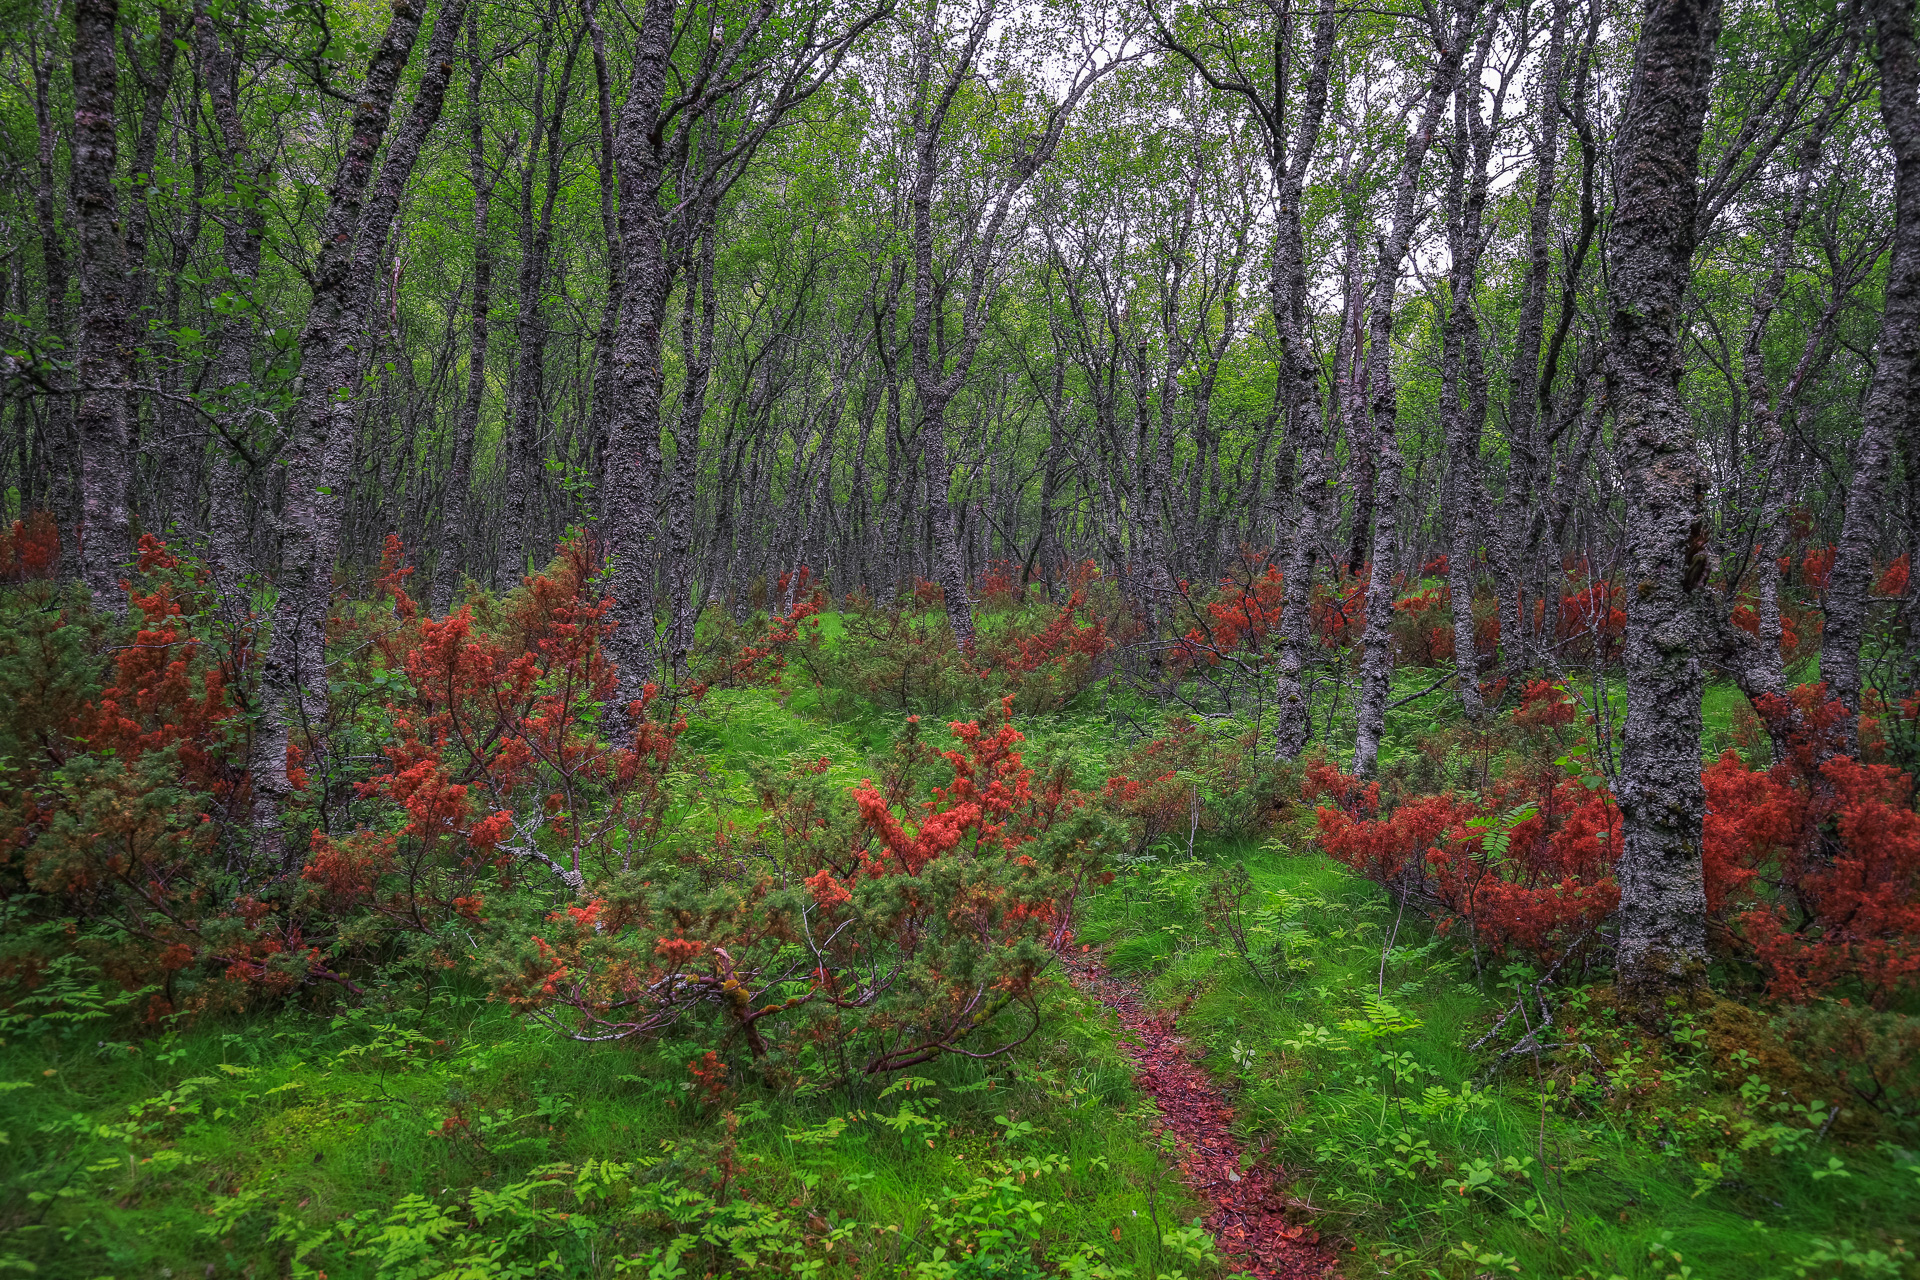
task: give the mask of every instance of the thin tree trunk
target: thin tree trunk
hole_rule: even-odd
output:
[[[1494,130],[1498,122],[1505,85],[1495,94],[1492,123],[1481,113],[1480,98],[1491,34],[1477,45],[1475,57],[1457,93],[1451,193],[1456,210],[1448,225],[1450,260],[1448,291],[1450,309],[1444,336],[1442,412],[1448,455],[1443,515],[1448,539],[1448,573],[1458,691],[1462,710],[1470,721],[1480,721],[1485,709],[1479,686],[1479,662],[1473,608],[1480,525],[1480,450],[1488,397],[1484,352],[1474,296],[1485,239],[1481,230],[1488,194]],[[1497,15],[1487,21],[1488,34],[1498,25]]]
[[[202,3],[195,18],[211,111],[218,133],[224,189],[233,207],[222,222],[222,244],[227,290],[233,300],[216,334],[213,372],[218,398],[215,419],[217,435],[209,480],[208,543],[216,582],[232,591],[252,569],[247,504],[248,479],[257,472],[248,389],[251,383],[254,333],[258,322],[254,292],[262,258],[270,174],[266,163],[257,161],[238,104],[238,73],[233,57]]]
[[[53,19],[47,22],[48,47],[33,58],[37,136],[35,206],[43,280],[46,327],[52,341],[67,348],[73,340],[69,311],[70,267],[63,231],[56,167],[57,136],[53,120]],[[63,394],[53,398],[42,428],[48,481],[48,503],[63,540],[60,563],[54,567],[61,579],[69,579],[80,571],[81,561],[77,549],[81,518],[77,481],[80,452],[75,432],[73,397]],[[49,5],[49,14],[57,14],[57,5]]]
[[[552,9],[543,18],[543,34],[536,53],[534,114],[529,151],[522,174],[519,208],[521,253],[515,328],[514,393],[500,441],[504,483],[496,588],[504,592],[519,585],[526,568],[534,490],[542,469],[538,466],[548,332],[545,310],[554,207],[559,192],[562,154],[559,137],[577,53],[587,28],[577,30],[561,71],[551,111],[546,103],[548,34],[556,16]],[[542,143],[546,149],[545,188],[539,213],[534,212],[533,199]]]
[[[1541,470],[1537,432],[1544,396],[1537,391],[1552,259],[1553,210],[1557,186],[1562,105],[1566,72],[1564,47],[1571,0],[1554,0],[1546,48],[1539,73],[1533,159],[1534,170],[1527,234],[1527,256],[1510,373],[1506,436],[1510,446],[1507,483],[1494,518],[1494,535],[1490,541],[1500,600],[1500,644],[1509,664],[1523,651],[1523,625],[1520,612],[1528,527],[1538,518],[1531,498]]]
[[[1279,178],[1270,301],[1282,352],[1282,456],[1299,451],[1298,512],[1287,548],[1276,679],[1275,755],[1291,760],[1303,751],[1311,735],[1310,693],[1304,680],[1312,638],[1311,592],[1316,549],[1333,498],[1322,426],[1319,368],[1309,333],[1309,296],[1303,223],[1305,179],[1316,149],[1325,112],[1340,15],[1332,0],[1323,0],[1316,12],[1310,71],[1292,138],[1285,133],[1285,103],[1277,100],[1261,115],[1273,168]],[[1283,461],[1275,471],[1289,471]]]
[[[1862,697],[1861,649],[1869,607],[1869,590],[1896,438],[1905,425],[1916,357],[1920,355],[1920,65],[1916,61],[1912,5],[1901,0],[1869,0],[1868,9],[1876,36],[1880,113],[1895,161],[1895,222],[1873,381],[1864,409],[1844,518],[1825,599],[1826,621],[1822,644],[1821,675],[1831,693],[1852,713],[1844,723],[1849,753],[1857,753],[1857,720]]]
[[[1389,230],[1381,241],[1371,299],[1368,355],[1372,397],[1370,424],[1377,450],[1371,575],[1368,587],[1356,740],[1352,771],[1358,777],[1371,777],[1377,764],[1393,670],[1392,610],[1401,456],[1397,439],[1397,392],[1390,361],[1395,292],[1415,225],[1418,177],[1447,101],[1453,94],[1479,10],[1478,0],[1467,0],[1457,12],[1453,31],[1435,30],[1440,47],[1420,120],[1406,141],[1391,198]]]
[[[74,15],[73,73],[76,107],[73,153],[73,191],[79,226],[82,317],[75,361],[79,383],[76,423],[81,446],[82,484],[82,575],[96,607],[124,617],[126,600],[118,585],[121,567],[132,554],[128,499],[130,467],[127,399],[133,372],[135,336],[130,311],[130,276],[116,184],[117,150],[115,104],[118,73],[115,50],[119,0],[79,0]]]
[[[477,11],[468,21],[468,83],[470,180],[473,188],[474,278],[470,310],[467,379],[464,397],[454,426],[449,468],[442,500],[442,516],[431,601],[431,611],[442,615],[449,609],[462,575],[462,564],[472,564],[470,518],[472,461],[486,389],[493,254],[488,222],[497,173],[486,165],[482,95],[486,62],[481,46]]]
[[[669,486],[664,574],[670,615],[667,648],[668,666],[677,680],[685,678],[698,624],[693,597],[695,487],[697,479],[701,425],[704,419],[707,389],[713,367],[718,306],[713,291],[715,236],[711,231],[702,239],[697,263],[686,288],[681,321],[682,358],[685,369],[680,405],[674,428],[675,456]]]

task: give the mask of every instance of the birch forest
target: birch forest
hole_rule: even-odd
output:
[[[0,1273],[64,1277],[1078,1280],[1920,1277],[1920,575],[1920,57],[1913,0],[178,0],[0,0]]]

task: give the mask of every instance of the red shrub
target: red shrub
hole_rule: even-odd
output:
[[[1312,600],[1313,631],[1323,644],[1340,648],[1359,643],[1365,624],[1365,597],[1368,589],[1371,567],[1366,564],[1358,574],[1348,575],[1343,572],[1337,583],[1319,583],[1315,585]]]
[[[508,599],[494,632],[481,631],[469,605],[439,620],[425,619],[404,592],[397,542],[390,540],[388,573],[381,580],[402,623],[376,639],[392,673],[403,677],[384,717],[393,735],[386,752],[388,767],[362,784],[361,793],[390,803],[393,826],[333,840],[317,835],[306,877],[315,887],[361,899],[403,928],[430,928],[458,914],[489,868],[543,867],[576,893],[590,873],[611,874],[643,854],[658,836],[669,797],[664,783],[685,718],[652,684],[627,710],[630,734],[615,744],[602,740],[599,711],[617,687],[617,674],[605,651],[611,601],[588,598],[592,569],[586,546],[577,539],[564,544],[554,562]]]
[[[1808,549],[1802,562],[1802,583],[1817,595],[1826,590],[1836,555],[1836,548],[1830,545]]]
[[[1396,658],[1398,664],[1429,667],[1453,661],[1455,651],[1450,587],[1443,583],[1396,599],[1394,603],[1395,618]]]
[[[1909,555],[1902,554],[1887,565],[1877,577],[1873,589],[1874,594],[1881,597],[1898,598],[1905,595],[1910,575]]]
[[[1069,935],[1075,900],[1095,865],[1102,827],[1079,796],[1057,785],[1037,785],[1004,703],[1002,723],[989,730],[972,721],[951,726],[961,748],[940,753],[951,779],[904,813],[884,789],[866,781],[816,821],[852,834],[852,841],[770,842],[781,851],[746,874],[662,883],[615,882],[587,905],[552,914],[544,930],[498,958],[502,994],[509,1002],[585,1039],[648,1036],[705,1025],[724,1042],[737,1043],[766,1072],[838,1072],[842,1062],[867,1075],[903,1070],[968,1044],[971,1055],[993,1056],[1024,1040],[1040,1017],[1034,981]],[[1026,1009],[1030,1026],[1010,1042],[994,1015],[1016,1005]],[[798,777],[794,792],[825,799]],[[795,810],[771,818],[791,826]]]
[[[57,527],[50,513],[38,511],[26,514],[22,519],[14,521],[9,529],[0,533],[0,583],[15,583],[48,578],[59,560],[60,541]]]
[[[1877,1007],[1904,996],[1920,985],[1920,814],[1914,813],[1912,780],[1896,769],[1829,754],[1844,710],[1817,685],[1796,688],[1790,705],[1768,698],[1761,714],[1795,725],[1787,758],[1767,771],[1752,770],[1730,751],[1703,773],[1709,804],[1705,848],[1709,911],[1729,924],[1736,947],[1758,964],[1773,995],[1794,1000],[1851,989]]]
[[[1012,560],[1001,559],[990,562],[985,573],[980,576],[975,588],[982,607],[995,611],[1011,608],[1017,603],[1020,585],[1021,565]]]
[[[1249,570],[1247,579],[1222,578],[1217,596],[1204,605],[1206,618],[1193,627],[1173,646],[1172,657],[1177,664],[1203,660],[1215,666],[1227,655],[1244,648],[1260,651],[1270,633],[1277,629],[1284,600],[1284,580],[1278,566],[1268,565],[1256,575]]]

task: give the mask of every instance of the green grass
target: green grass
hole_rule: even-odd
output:
[[[1574,1054],[1523,1056],[1492,1075],[1487,1054],[1468,1050],[1511,999],[1496,972],[1477,979],[1469,955],[1407,911],[1383,967],[1383,949],[1397,922],[1383,892],[1315,854],[1293,854],[1274,844],[1216,843],[1205,862],[1128,870],[1096,904],[1081,939],[1106,945],[1115,968],[1139,973],[1165,1004],[1192,1003],[1181,1024],[1212,1073],[1236,1094],[1244,1141],[1300,1175],[1292,1194],[1322,1210],[1321,1224],[1352,1244],[1346,1275],[1724,1277],[1752,1280],[1803,1275],[1910,1275],[1891,1259],[1920,1217],[1920,1183],[1912,1155],[1788,1134],[1804,1148],[1775,1157],[1759,1147],[1717,1183],[1698,1164],[1707,1129],[1740,1109],[1726,1105],[1741,1081],[1716,1076],[1711,1053],[1675,1049],[1664,1062],[1605,1062],[1611,1090]],[[1254,939],[1278,952],[1258,977],[1207,928],[1203,885],[1234,861],[1252,873]],[[1561,1018],[1605,1024],[1602,992],[1584,1014],[1562,1007]]]
[[[975,1247],[1019,1220],[1053,1257],[1078,1253],[1080,1276],[1218,1274],[1165,1235],[1201,1208],[1166,1172],[1109,1013],[1052,978],[1045,1031],[1011,1063],[947,1059],[921,1070],[924,1083],[883,1097],[875,1085],[777,1091],[744,1073],[703,1101],[686,1066],[705,1044],[581,1045],[510,1015],[456,968],[393,980],[349,1012],[301,1010],[166,1029],[122,1026],[83,991],[56,1015],[0,1021],[0,1272],[81,1277],[326,1275],[391,1280],[446,1276],[759,1274],[954,1275],[955,1244]],[[1468,1047],[1506,1004],[1514,971],[1476,974],[1468,952],[1318,854],[1299,830],[1266,843],[1203,837],[1194,863],[1164,842],[1085,904],[1081,934],[1170,1008],[1235,1106],[1245,1145],[1299,1175],[1291,1191],[1342,1248],[1346,1276],[1770,1277],[1917,1274],[1894,1256],[1920,1211],[1913,1154],[1774,1120],[1774,1143],[1714,1172],[1699,1161],[1728,1142],[1709,1130],[1755,1107],[1710,1053],[1640,1048],[1640,1061],[1521,1057],[1497,1075]],[[900,727],[900,716],[791,678],[784,690],[715,691],[692,716],[672,821],[690,835],[752,814],[754,769],[825,757],[835,786],[856,784]],[[1021,719],[1032,763],[1066,762],[1083,786],[1098,786],[1137,726],[1156,727],[1169,711],[1122,687],[1100,687],[1057,716]],[[1207,884],[1235,863],[1247,868],[1257,973],[1208,925]],[[1393,714],[1383,763],[1410,756],[1457,712],[1444,689]],[[1707,746],[1728,730],[1738,694],[1716,685],[1706,706]],[[1604,1027],[1604,992],[1562,1007],[1562,1015]],[[1429,684],[1433,672],[1400,672],[1395,697]],[[939,743],[953,714],[927,715],[922,731]]]
[[[1110,1014],[1054,977],[1045,995],[1051,1019],[1016,1059],[977,1063],[954,1056],[918,1069],[921,1085],[881,1097],[881,1083],[781,1092],[749,1077],[729,1080],[724,1098],[699,1101],[687,1065],[706,1044],[582,1045],[510,1015],[457,970],[387,986],[343,1015],[294,1009],[236,1020],[204,1019],[175,1033],[118,1025],[87,986],[50,1017],[12,1017],[0,1058],[0,1273],[85,1277],[329,1275],[388,1279],[533,1275],[550,1255],[555,1275],[620,1275],[621,1258],[651,1258],[641,1275],[741,1273],[833,1263],[840,1274],[944,1276],[941,1252],[1022,1219],[1045,1254],[1078,1254],[1086,1276],[1212,1271],[1161,1238],[1201,1209],[1159,1159]],[[832,782],[851,787],[899,725],[875,714],[827,724],[796,693],[716,691],[691,719],[674,820],[686,831],[751,814],[753,767],[828,757]],[[1043,729],[1057,751],[1085,741],[1084,725]],[[577,1194],[579,1179],[614,1182],[608,1195]],[[660,1249],[698,1236],[694,1251],[677,1260]]]
[[[817,1239],[838,1229],[855,1273],[886,1274],[926,1261],[944,1240],[928,1214],[997,1166],[1012,1168],[1022,1195],[1044,1203],[1040,1238],[1047,1247],[1100,1244],[1110,1264],[1148,1275],[1162,1253],[1153,1227],[1199,1211],[1161,1169],[1106,1011],[1057,985],[1050,1034],[1011,1067],[950,1058],[924,1069],[924,1084],[883,1098],[875,1088],[778,1094],[750,1079],[732,1081],[720,1101],[700,1101],[685,1066],[701,1046],[579,1045],[512,1017],[457,982],[431,992],[396,990],[342,1018],[294,1012],[131,1043],[102,1043],[90,1023],[15,1033],[0,1052],[0,1079],[9,1082],[0,1171],[6,1209],[0,1269],[63,1276],[161,1276],[185,1266],[217,1276],[327,1273],[328,1277],[436,1275],[412,1247],[437,1210],[462,1222],[460,1248],[503,1243],[508,1260],[535,1261],[554,1250],[566,1275],[614,1275],[615,1260],[672,1237],[673,1225],[629,1199],[626,1212],[588,1211],[592,1224],[543,1222],[535,1209],[582,1211],[563,1191],[592,1160],[636,1165],[628,1180],[751,1205]],[[468,1231],[464,1219],[481,1196],[503,1196],[557,1165],[567,1173],[528,1208]],[[424,1260],[451,1256],[431,1239]],[[471,1275],[520,1274],[504,1266]]]

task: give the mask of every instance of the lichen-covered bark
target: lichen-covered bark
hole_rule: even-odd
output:
[[[135,337],[130,307],[131,282],[116,182],[117,155],[115,101],[118,73],[114,52],[119,0],[80,0],[74,11],[73,72],[76,111],[73,138],[72,188],[78,223],[82,315],[75,360],[79,388],[75,418],[81,459],[81,574],[96,607],[123,616],[127,600],[118,587],[121,567],[131,554],[128,493],[130,469],[127,397],[133,369]]]
[[[552,252],[554,212],[562,178],[563,151],[561,133],[576,58],[587,28],[577,28],[556,82],[553,103],[548,104],[548,41],[555,16],[552,9],[542,19],[543,32],[537,48],[530,149],[521,175],[519,207],[521,248],[515,321],[516,352],[513,367],[513,392],[500,442],[505,475],[495,586],[503,592],[519,586],[526,570],[539,475],[540,437],[545,408],[548,281]],[[545,183],[539,179],[541,145],[545,144]],[[538,210],[534,209],[535,185],[544,187]]]
[[[669,613],[666,653],[669,668],[677,679],[685,676],[694,640],[699,610],[693,596],[695,482],[697,478],[700,427],[704,417],[708,384],[715,361],[715,338],[718,308],[713,292],[715,238],[711,232],[702,239],[696,268],[689,279],[682,305],[681,349],[685,372],[674,432],[675,452],[666,513],[665,581]]]
[[[1488,401],[1487,370],[1474,297],[1485,240],[1482,229],[1489,188],[1494,127],[1479,107],[1494,22],[1489,22],[1455,98],[1454,152],[1449,184],[1449,312],[1443,338],[1442,410],[1448,458],[1443,515],[1447,525],[1449,581],[1459,701],[1468,719],[1478,721],[1484,715],[1473,607],[1480,528],[1480,448]],[[1494,112],[1497,118],[1504,96],[1504,83],[1495,97]]]
[[[1796,241],[1809,204],[1825,140],[1839,115],[1851,81],[1852,51],[1850,47],[1825,108],[1808,128],[1799,148],[1792,192],[1772,247],[1772,263],[1754,290],[1742,354],[1741,377],[1757,457],[1750,468],[1753,501],[1751,559],[1743,575],[1727,574],[1725,601],[1711,616],[1718,659],[1753,704],[1786,694],[1780,601],[1781,574],[1777,563],[1786,542],[1790,451],[1782,420],[1826,331],[1825,323],[1817,323],[1806,337],[1800,368],[1784,388],[1776,388],[1767,374],[1764,343],[1796,257]],[[1753,636],[1732,625],[1730,614],[1740,590],[1749,585],[1755,594],[1756,632]],[[1776,762],[1787,756],[1794,717],[1766,716]],[[1745,559],[1748,545],[1735,549]]]
[[[1826,595],[1821,674],[1831,693],[1857,714],[1861,695],[1861,647],[1867,615],[1874,554],[1879,541],[1885,494],[1897,436],[1905,427],[1916,359],[1920,354],[1920,67],[1916,63],[1912,5],[1901,0],[1869,0],[1867,8],[1874,30],[1881,116],[1895,161],[1895,222],[1872,385],[1864,410],[1843,523]],[[1846,722],[1850,740],[1857,731],[1857,719]]]
[[[58,136],[53,111],[53,55],[51,38],[47,49],[37,51],[33,61],[35,122],[37,137],[34,202],[42,272],[46,329],[51,339],[64,345],[72,340],[68,302],[71,269],[62,222],[56,158]],[[72,398],[63,394],[52,399],[45,424],[44,455],[47,477],[47,502],[66,542],[56,569],[62,579],[70,580],[81,563],[73,548],[80,521],[78,494],[79,449],[75,435]],[[48,5],[50,13],[57,14],[57,5]]]
[[[1628,601],[1625,645],[1628,709],[1616,792],[1624,827],[1616,969],[1621,987],[1650,1007],[1661,993],[1701,981],[1706,957],[1702,849],[1704,798],[1701,781],[1702,632],[1695,593],[1705,580],[1705,480],[1689,412],[1679,394],[1681,307],[1694,246],[1698,156],[1720,18],[1719,0],[1646,0],[1616,160],[1617,203],[1606,244],[1611,280],[1607,391],[1615,422],[1617,459],[1627,506],[1624,528]]]
[[[424,0],[395,0],[384,35],[372,52],[351,120],[347,147],[335,175],[321,229],[308,318],[302,337],[302,372],[296,386],[301,402],[286,450],[287,490],[281,517],[281,572],[260,679],[257,717],[250,755],[253,820],[263,862],[275,867],[285,859],[276,821],[293,789],[286,772],[290,727],[296,714],[311,717],[324,709],[323,641],[326,600],[339,525],[338,504],[320,490],[326,486],[330,443],[352,429],[352,385],[359,368],[356,350],[359,325],[354,305],[362,294],[352,268],[355,235],[360,226],[375,159],[388,128],[394,98],[422,21]]]
[[[1369,311],[1368,363],[1372,401],[1369,415],[1376,455],[1371,575],[1368,588],[1353,773],[1364,778],[1373,774],[1384,729],[1393,665],[1392,611],[1394,565],[1398,552],[1397,514],[1401,461],[1397,435],[1397,392],[1390,361],[1395,298],[1400,275],[1416,223],[1418,177],[1437,130],[1440,117],[1456,86],[1479,13],[1478,0],[1467,0],[1455,14],[1452,30],[1436,30],[1437,56],[1419,119],[1406,139],[1388,203],[1388,229],[1380,241]]]
[[[203,4],[196,12],[195,25],[225,191],[231,208],[222,221],[222,254],[226,271],[225,288],[236,300],[215,335],[213,378],[219,398],[216,441],[209,479],[208,543],[216,582],[231,590],[253,569],[246,498],[249,478],[259,473],[251,410],[248,403],[257,319],[251,314],[264,246],[270,167],[256,155],[238,103],[239,76],[232,54]]]

